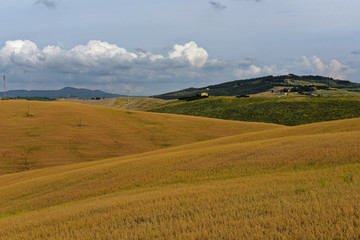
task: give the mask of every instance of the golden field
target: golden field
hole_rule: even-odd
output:
[[[122,109],[128,109],[128,101],[129,103],[129,108],[132,110],[141,110],[152,107],[169,102],[174,101],[175,100],[165,100],[157,98],[139,97],[117,97],[119,98],[115,98],[97,99],[99,100],[91,99],[64,99],[62,100],[67,101],[85,104],[99,106],[114,107]]]
[[[160,122],[169,126],[167,135],[170,146],[149,147],[137,152],[120,153],[119,157],[107,158],[107,149],[100,146],[97,155],[105,154],[102,160],[72,160],[72,156],[63,156],[67,163],[57,166],[0,175],[0,239],[360,239],[360,118],[289,127],[267,124],[221,121],[173,115],[136,112],[129,114],[121,110],[59,102],[41,103],[31,103],[41,110],[31,118],[24,117],[10,123],[14,128],[27,129],[29,122],[46,115],[46,110],[54,113],[53,122],[43,120],[39,130],[48,127],[46,131],[56,131],[47,125],[68,126],[69,132],[85,130],[85,142],[91,146],[83,151],[96,151],[96,138],[108,138],[116,130],[115,125],[109,133],[104,130],[121,119],[132,118],[130,128],[137,129],[140,140],[148,126],[145,122]],[[81,110],[84,115],[84,127],[77,126],[76,117]],[[6,102],[14,106],[27,106],[27,102]],[[11,115],[15,118],[26,111],[21,109]],[[107,127],[100,128],[96,123],[103,119]],[[64,131],[58,130],[59,136],[65,136]],[[1,113],[6,109],[1,101]],[[43,144],[54,140],[48,137]],[[66,144],[66,140],[52,144]],[[21,144],[33,143],[30,139]],[[39,153],[49,148],[43,146]],[[114,138],[120,141],[120,135]],[[91,128],[97,129],[93,134]]]
[[[92,106],[82,104],[66,102],[36,102],[16,100],[17,101],[0,101],[0,134],[1,138],[0,147],[0,174],[15,172],[46,167],[108,158],[143,152],[200,141],[247,132],[281,127],[279,125],[246,123],[191,117],[174,116],[166,114],[157,114],[141,112],[129,112],[113,108]],[[27,115],[30,108],[30,117]]]

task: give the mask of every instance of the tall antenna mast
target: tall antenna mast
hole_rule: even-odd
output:
[[[5,75],[3,75],[3,87],[4,89],[3,96],[4,94],[3,99],[6,99],[6,88],[5,79]]]

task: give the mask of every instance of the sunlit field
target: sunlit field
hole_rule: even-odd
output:
[[[355,118],[360,118],[360,100],[359,93],[355,93],[359,96],[335,97],[302,96],[297,94],[293,95],[292,94],[286,95],[283,94],[277,97],[264,97],[254,96],[242,98],[232,97],[211,97],[194,101],[175,101],[148,108],[147,111],[208,117],[213,118],[254,122],[262,122],[273,123],[290,126],[293,126],[318,122]]]
[[[0,101],[0,134],[1,138],[0,147],[0,174],[36,169],[51,166],[89,161],[138,153],[221,137],[248,132],[282,127],[280,125],[248,123],[191,117],[186,117],[163,114],[157,114],[122,110],[108,107],[100,107],[68,102],[36,102],[17,100],[19,101]]]
[[[156,98],[136,97],[120,97],[116,98],[112,98],[93,100],[95,99],[62,99],[65,101],[75,102],[80,103],[92,105],[111,107],[121,108],[122,109],[141,110],[146,108],[155,107],[155,106],[169,102],[171,102],[171,100],[165,100]]]
[[[190,117],[188,121],[199,121],[188,127],[189,131],[202,125],[206,129],[220,132],[209,140],[202,139],[184,144],[191,136],[176,135],[184,141],[178,144],[118,157],[76,163],[0,175],[0,239],[360,239],[360,118],[289,127],[257,124],[241,127],[242,122],[237,122],[239,128],[233,127],[233,122],[221,121],[216,129],[212,124],[205,126],[207,119]],[[109,112],[139,119],[133,124],[141,122],[148,113],[135,113],[128,115],[122,111],[88,106],[88,112]],[[151,120],[165,118],[175,121],[186,117],[173,115],[153,114]],[[72,112],[85,106],[77,104],[52,103],[48,106],[71,106]],[[95,125],[95,119],[86,123],[89,127]],[[233,131],[225,126],[232,126]]]

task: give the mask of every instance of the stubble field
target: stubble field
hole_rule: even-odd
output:
[[[81,162],[0,175],[0,239],[360,239],[360,233],[360,124],[360,119],[350,119],[290,127],[238,122],[236,126],[226,120],[222,129],[211,124],[207,126],[204,118],[192,118],[200,121],[188,128],[190,132],[194,126],[203,126],[207,133],[213,129],[223,133],[208,140],[201,139],[185,144],[192,137],[183,134],[183,143],[113,158]],[[157,116],[165,116],[178,121],[183,116],[154,114],[151,119]],[[94,111],[111,111],[105,108],[88,107]],[[134,112],[132,116],[143,116],[148,113]],[[65,105],[82,109],[81,105]],[[88,127],[96,125],[89,121]]]

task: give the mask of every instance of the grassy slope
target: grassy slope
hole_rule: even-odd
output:
[[[310,123],[360,117],[360,98],[356,97],[338,98],[323,98],[301,97],[277,98],[270,98],[256,97],[246,98],[224,97],[211,97],[211,98],[188,102],[180,101],[174,102],[148,109],[148,111],[157,112],[191,115],[215,118],[256,122],[265,122],[274,123],[292,126],[297,125]]]
[[[161,104],[167,103],[170,100],[166,100],[155,98],[149,98],[141,97],[136,98],[132,97],[129,99],[130,105],[129,103],[130,110],[141,110],[147,108],[154,107]],[[124,97],[121,97],[117,98],[113,106],[119,108],[124,109],[128,109],[128,98]]]
[[[118,98],[106,98],[104,99],[95,100],[93,99],[61,99],[62,101],[66,101],[80,103],[91,105],[100,106],[109,107],[113,107],[117,99]]]
[[[192,239],[249,238],[356,239],[360,232],[360,209],[358,203],[360,199],[360,119],[346,120],[267,130],[260,132],[249,133],[123,157],[44,169],[0,176],[0,236],[4,239],[10,238],[17,239],[27,238],[88,239],[131,238]]]
[[[17,100],[19,101],[0,101],[0,127],[0,134],[1,138],[0,147],[0,174],[40,168],[57,165],[67,164],[114,157],[143,152],[174,146],[252,131],[282,127],[275,125],[266,124],[246,123],[164,114],[158,114],[142,112],[134,112],[128,113],[124,110],[66,102],[34,102]],[[33,117],[27,117],[28,106]]]
[[[111,98],[95,100],[85,99],[62,99],[63,101],[67,101],[92,105],[110,107],[114,107],[128,110],[128,98],[126,97],[119,97],[117,98]],[[129,100],[130,104],[130,109],[131,111],[136,110],[140,110],[151,107],[154,107],[158,105],[163,104],[169,101],[170,100],[165,100],[156,98],[136,97],[130,97]]]

